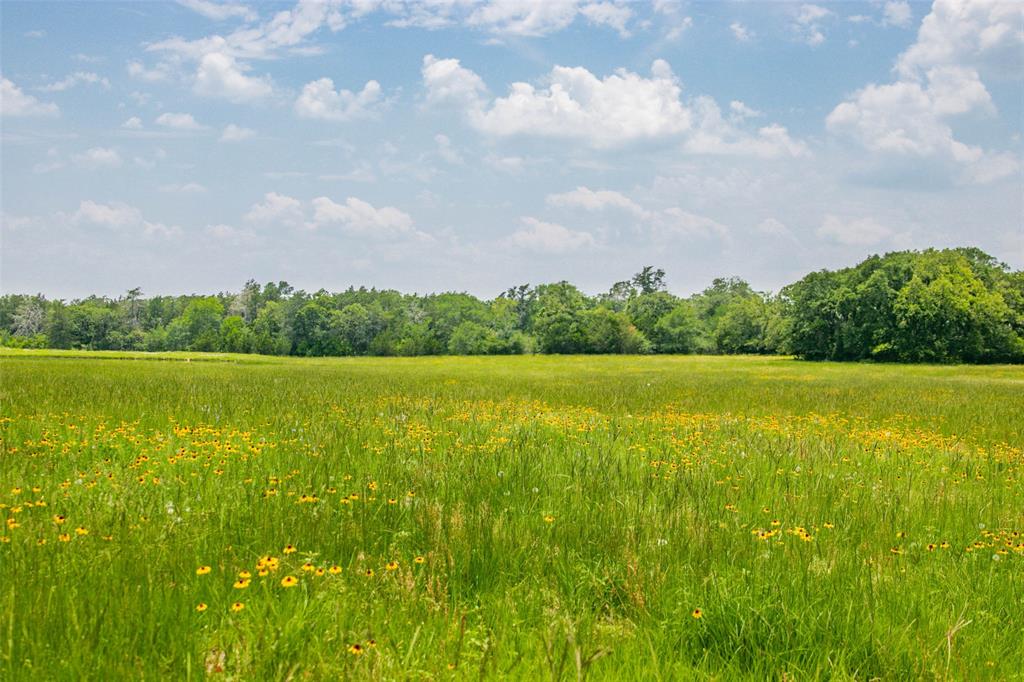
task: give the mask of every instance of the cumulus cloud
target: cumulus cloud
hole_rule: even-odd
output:
[[[755,226],[755,230],[760,233],[777,238],[789,239],[791,240],[795,238],[791,230],[782,222],[775,218],[768,218],[761,221]]]
[[[191,114],[185,113],[174,113],[168,112],[162,114],[155,119],[155,123],[161,126],[177,130],[188,131],[197,131],[205,129],[205,126],[199,124]]]
[[[406,213],[396,208],[388,206],[377,208],[370,203],[354,197],[348,197],[342,205],[326,197],[318,197],[312,200],[313,216],[311,226],[316,228],[336,225],[349,234],[378,238],[391,238],[404,235],[422,237],[427,236],[413,229],[413,219]]]
[[[7,78],[1,78],[0,83],[0,115],[12,117],[54,117],[59,115],[59,109],[56,104],[41,102],[36,98],[23,92],[20,88]]]
[[[735,39],[740,42],[749,42],[754,38],[754,33],[748,29],[745,25],[739,22],[732,22],[729,27]]]
[[[115,149],[98,147],[94,147],[72,157],[75,164],[83,168],[91,169],[112,168],[116,168],[122,166],[122,158]]]
[[[221,142],[237,142],[249,139],[255,136],[256,132],[252,129],[236,125],[232,123],[227,125],[223,130],[220,139]]]
[[[136,116],[132,116],[121,124],[121,128],[128,130],[141,130],[143,126],[142,120]]]
[[[647,233],[651,238],[661,241],[671,240],[682,237],[725,238],[730,234],[726,226],[708,217],[691,213],[679,207],[659,208],[646,208],[623,194],[612,190],[593,190],[583,185],[569,192],[552,194],[545,197],[548,205],[564,208],[572,208],[595,212],[613,210],[624,212],[636,220],[636,230]]]
[[[292,227],[301,225],[304,220],[304,211],[301,202],[295,198],[269,191],[264,197],[262,202],[254,204],[243,218],[249,222],[263,224],[279,224]]]
[[[628,22],[633,18],[633,12],[628,6],[606,1],[592,3],[582,6],[578,12],[590,23],[596,25],[604,25],[614,29],[623,37],[627,37],[631,34],[627,27]]]
[[[896,64],[897,80],[887,84],[870,83],[851,95],[827,116],[826,125],[831,133],[852,139],[870,151],[884,154],[943,160],[961,169],[961,181],[969,182],[992,181],[1013,173],[1019,165],[1009,157],[959,140],[954,134],[953,118],[965,114],[995,115],[996,111],[979,69],[1001,71],[1009,50],[1015,49],[1017,64],[1024,36],[1019,27],[1024,19],[1024,4],[955,0],[936,0],[930,13],[923,21],[914,44],[898,57]]]
[[[258,15],[254,10],[240,3],[226,2],[212,2],[208,0],[178,0],[179,4],[211,20],[220,21],[235,18],[251,21],[256,19]]]
[[[819,237],[849,246],[870,246],[875,245],[893,236],[893,231],[869,217],[854,219],[844,219],[828,213],[817,231]]]
[[[71,74],[61,80],[39,87],[38,90],[45,92],[62,92],[80,84],[89,84],[98,85],[106,89],[110,89],[110,83],[108,79],[92,72],[79,71]]]
[[[322,78],[305,85],[294,106],[295,113],[301,118],[316,119],[341,122],[371,115],[381,98],[381,88],[378,82],[373,80],[367,82],[361,91],[355,92],[344,89],[335,90],[333,80],[329,78]]]
[[[796,9],[793,19],[792,28],[801,41],[812,47],[816,47],[824,43],[826,39],[822,27],[823,22],[834,15],[831,11],[818,5],[810,4],[804,4]]]
[[[76,212],[71,217],[72,222],[77,225],[92,225],[105,227],[113,229],[134,229],[152,237],[173,237],[181,234],[181,229],[176,226],[169,226],[163,223],[146,221],[139,209],[121,202],[114,202],[105,204],[89,200],[82,200]]]
[[[195,75],[194,90],[197,94],[210,97],[220,97],[236,102],[245,102],[261,99],[271,94],[273,90],[269,77],[258,78],[244,75],[248,67],[237,62],[231,55],[220,52],[212,52],[202,56]]]
[[[718,154],[750,154],[764,157],[799,156],[807,153],[805,145],[792,139],[784,127],[772,124],[750,132],[724,120],[716,103],[709,97],[698,97],[688,102],[682,99],[682,87],[666,61],[653,61],[650,78],[622,69],[601,79],[582,67],[555,66],[539,87],[525,82],[512,83],[508,96],[491,98],[483,81],[456,59],[439,59],[429,54],[424,58],[422,72],[427,104],[456,106],[461,109],[470,125],[481,133],[498,137],[535,136],[577,140],[597,149],[608,149],[639,141],[676,138],[685,142],[684,149],[695,153]]]
[[[512,233],[507,239],[507,243],[515,247],[542,254],[563,254],[595,246],[597,241],[590,232],[572,230],[556,223],[542,221],[532,217],[521,217],[522,228]]]
[[[907,28],[912,24],[912,11],[909,3],[905,0],[892,0],[884,4],[883,11],[883,25]]]
[[[619,192],[608,190],[593,190],[581,185],[574,190],[563,193],[551,194],[546,197],[546,202],[552,206],[574,208],[580,208],[591,211],[597,211],[611,208],[620,209],[638,216],[643,216],[647,213],[635,202]]]
[[[151,68],[146,67],[141,61],[133,60],[127,63],[126,69],[129,75],[133,78],[147,82],[153,83],[168,80],[171,76],[170,65],[163,63],[158,63],[155,67]]]

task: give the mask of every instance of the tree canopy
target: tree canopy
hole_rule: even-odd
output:
[[[782,353],[815,360],[862,360],[953,363],[1024,362],[1024,272],[1013,270],[976,248],[906,251],[873,256],[850,268],[812,272],[775,295],[755,290],[739,277],[716,278],[705,290],[685,298],[667,291],[664,270],[650,266],[593,297],[566,281],[537,285],[517,284],[490,301],[457,292],[419,295],[355,287],[339,293],[297,291],[286,282],[246,282],[239,292],[202,296],[146,296],[136,287],[115,299],[94,296],[69,302],[16,294],[0,296],[0,345],[86,349],[213,351],[305,356],[558,353]]]

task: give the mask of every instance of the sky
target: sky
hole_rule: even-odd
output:
[[[666,270],[669,289],[681,295],[700,291],[716,276],[741,276],[759,290],[774,291],[814,270],[849,266],[876,252],[976,245],[1016,269],[1024,268],[1024,3],[981,0],[830,2],[623,2],[616,0],[332,0],[294,3],[180,2],[14,2],[0,1],[0,210],[0,290],[70,299],[95,294],[116,296],[136,286],[149,295],[238,291],[247,279],[285,281],[311,292],[365,285],[411,292],[466,291],[489,299],[512,285],[567,280],[594,294],[650,264]]]

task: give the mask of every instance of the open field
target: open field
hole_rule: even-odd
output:
[[[750,357],[545,357],[304,360],[246,356],[85,354],[11,351],[0,356],[0,518],[0,679],[338,679],[522,678],[527,679],[851,678],[1021,679],[1024,667],[1024,367],[950,367],[818,364]]]

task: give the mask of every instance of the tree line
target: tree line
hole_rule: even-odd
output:
[[[700,293],[681,298],[666,291],[664,270],[649,266],[600,295],[590,296],[568,282],[514,286],[489,301],[465,293],[405,294],[392,290],[352,288],[340,293],[301,291],[284,282],[247,282],[239,292],[202,296],[145,296],[136,288],[115,299],[95,296],[69,302],[28,295],[0,295],[0,344],[7,347],[159,351],[178,350],[310,356],[571,353],[643,353],[792,354],[806,359],[917,362],[1024,362],[1024,275],[974,247],[941,250],[905,251],[870,257],[852,268],[815,271],[775,294],[756,291],[739,277],[717,278]]]

